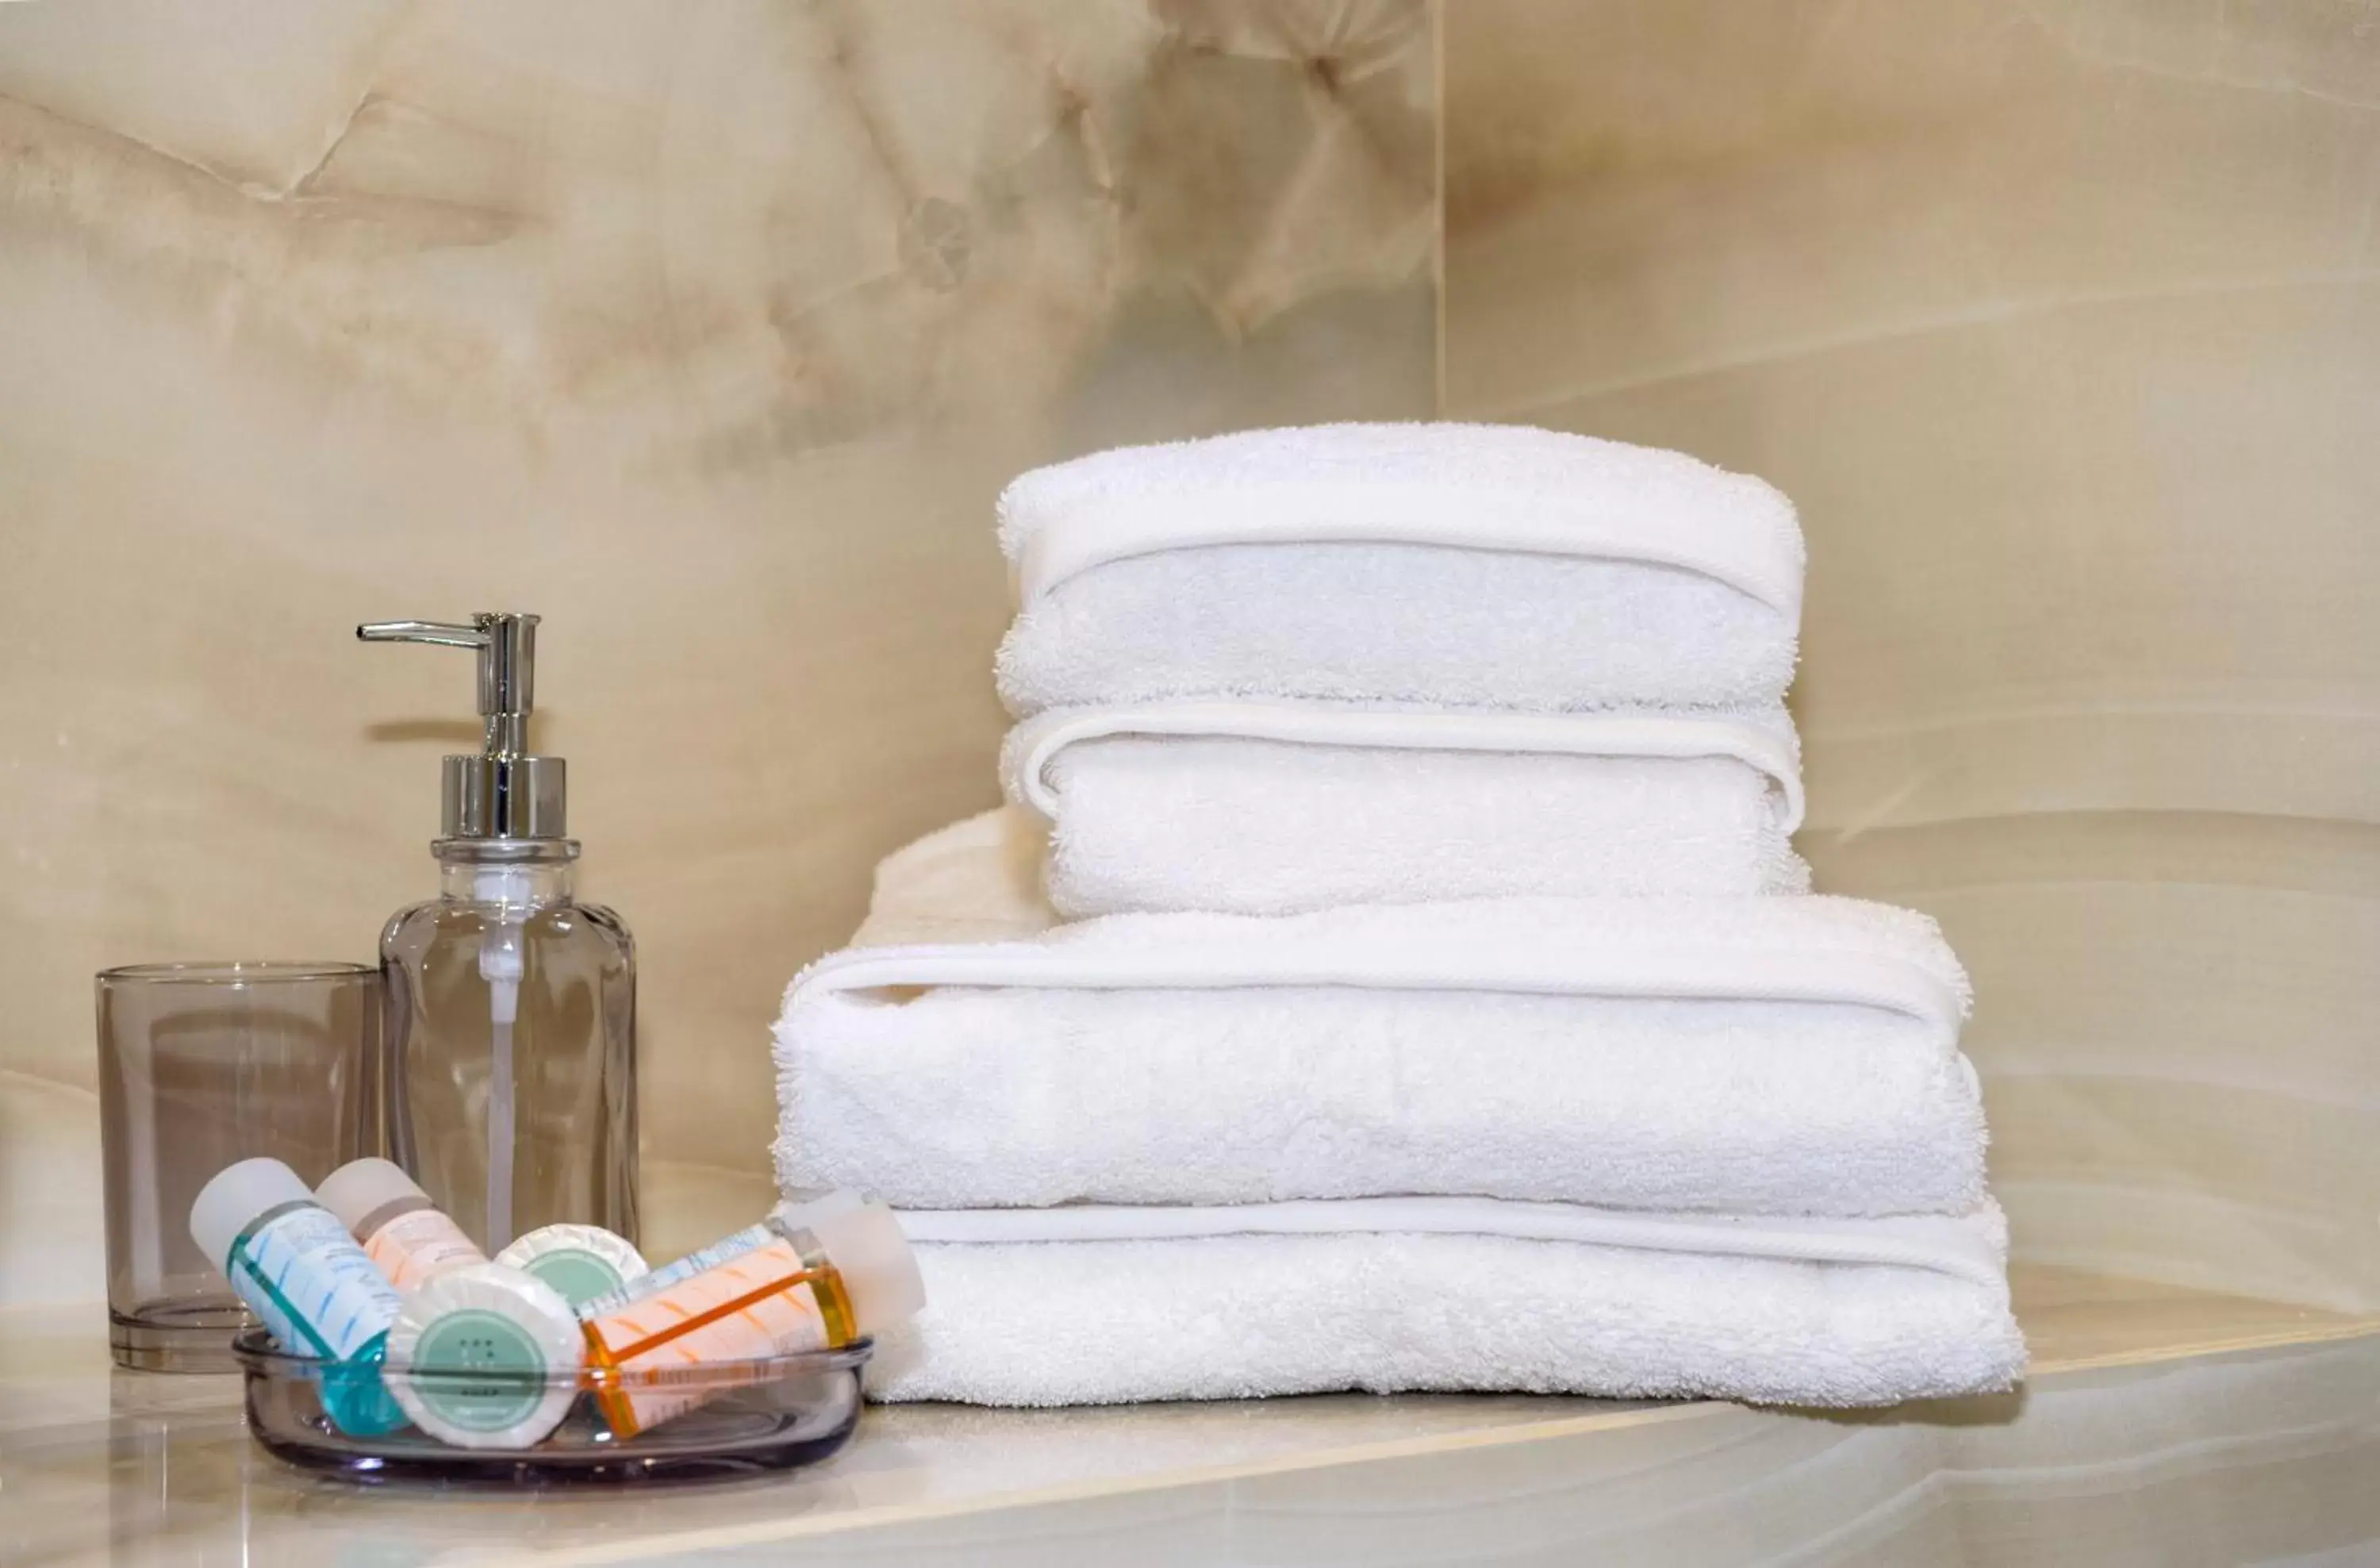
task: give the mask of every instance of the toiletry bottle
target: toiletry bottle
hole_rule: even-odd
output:
[[[439,897],[396,913],[380,942],[388,1014],[382,1093],[387,1149],[486,1254],[495,1254],[525,1232],[556,1222],[596,1224],[634,1241],[638,1227],[633,942],[612,911],[573,898],[573,869],[580,845],[565,835],[565,760],[528,753],[537,616],[480,614],[468,626],[402,622],[358,626],[363,640],[420,642],[476,650],[483,753],[443,759],[443,834],[431,846],[442,874]]]
[[[684,1413],[752,1372],[745,1363],[843,1345],[893,1326],[922,1309],[925,1291],[917,1265],[895,1216],[880,1203],[853,1201],[780,1209],[772,1218],[578,1308],[599,1407],[614,1435],[624,1440]],[[688,1371],[708,1367],[711,1376],[689,1382]]]
[[[414,1290],[443,1273],[490,1260],[452,1219],[432,1205],[425,1191],[394,1162],[370,1156],[337,1168],[316,1188],[315,1198],[339,1219],[394,1287],[401,1293]]]
[[[607,1294],[607,1307],[647,1298],[737,1256],[783,1239],[802,1230],[814,1228],[814,1222],[822,1216],[867,1207],[868,1200],[852,1189],[816,1189],[781,1202],[765,1219],[666,1264],[649,1268]]]
[[[285,1163],[261,1156],[239,1161],[216,1173],[199,1192],[189,1214],[189,1233],[201,1252],[222,1270],[244,1304],[261,1319],[285,1352],[321,1361],[319,1393],[325,1412],[341,1430],[352,1436],[380,1436],[404,1427],[407,1417],[383,1388],[382,1362],[402,1302],[348,1232]]]

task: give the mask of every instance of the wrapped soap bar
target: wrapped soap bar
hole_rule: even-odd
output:
[[[586,1344],[574,1310],[552,1287],[517,1269],[482,1262],[442,1272],[406,1297],[389,1331],[386,1377],[390,1391],[417,1426],[445,1442],[471,1449],[522,1449],[535,1444],[560,1425],[575,1399]]]
[[[648,1262],[631,1243],[613,1233],[592,1225],[560,1223],[536,1229],[515,1240],[499,1253],[495,1261],[528,1272],[553,1288],[575,1309],[645,1277],[650,1271]]]

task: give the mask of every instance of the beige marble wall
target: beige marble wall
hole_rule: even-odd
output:
[[[471,735],[469,673],[459,656],[357,646],[359,618],[541,612],[542,742],[570,759],[587,891],[622,909],[640,938],[648,1154],[669,1241],[759,1201],[772,1111],[765,1032],[783,981],[855,922],[873,859],[908,836],[995,798],[989,655],[1006,610],[988,504],[1006,475],[1098,444],[1284,420],[1427,414],[1434,393],[1434,33],[1424,0],[1281,4],[1205,0],[823,0],[808,5],[510,0],[505,5],[64,0],[0,7],[0,835],[9,876],[0,908],[0,1300],[86,1297],[99,1291],[91,971],[109,963],[176,957],[367,955],[384,915],[431,889],[437,757]]]
[[[572,759],[589,891],[625,910],[643,942],[649,1143],[663,1245],[692,1239],[759,1201],[771,1100],[761,1037],[783,979],[846,930],[883,849],[992,796],[988,654],[1005,611],[986,504],[1016,468],[1106,442],[1292,419],[1427,413],[1528,420],[1683,447],[1771,476],[1802,501],[1814,552],[1801,711],[1822,882],[1933,909],[1975,970],[1998,1168],[2022,1257],[2360,1309],[2380,1306],[2380,1105],[2369,1048],[2380,978],[2380,552],[2368,517],[2380,455],[2363,429],[2380,391],[2380,33],[2338,4],[1511,0],[1232,5],[1226,0],[854,0],[802,6],[84,1],[0,6],[0,833],[11,875],[0,909],[0,1300],[90,1295],[97,1284],[89,970],[165,955],[364,953],[383,913],[427,889],[436,756],[469,735],[461,661],[349,643],[356,619],[517,605],[544,613],[546,741]],[[1439,67],[1444,67],[1443,321],[1434,289]]]
[[[2370,414],[2380,403],[2380,37],[2367,7],[2312,1],[2246,7],[2138,0],[1854,5],[1835,0],[1473,0],[1447,8],[1445,384],[1449,410],[1681,446],[1773,479],[1801,502],[1812,552],[1801,684],[1813,816],[1804,843],[1824,887],[1902,900],[1937,913],[1976,976],[1980,1003],[1969,1047],[1987,1075],[1996,1171],[2022,1257],[2366,1309],[2380,1304],[2380,1075],[2371,1051],[2380,994],[2380,453]]]

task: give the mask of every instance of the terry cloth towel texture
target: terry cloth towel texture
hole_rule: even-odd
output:
[[[1133,911],[1188,909],[1269,915],[1351,904],[1413,903],[1512,895],[1748,894],[1807,891],[1808,869],[1790,846],[1802,804],[1794,729],[1781,706],[1746,712],[1666,711],[1575,714],[1428,711],[1395,707],[1232,700],[1050,710],[1015,727],[1002,754],[1004,787],[1052,824],[1045,885],[1054,910],[1069,918]]]
[[[1029,826],[1013,808],[960,823],[888,858],[863,944],[817,963],[791,986],[776,1036],[783,1108],[777,1165],[787,1188],[857,1185],[900,1207],[1229,1203],[1424,1193],[1766,1214],[1956,1213],[1982,1197],[1984,1131],[1975,1078],[1956,1047],[1967,981],[1929,919],[1911,912],[1837,897],[1526,899],[1333,909],[1275,918],[1185,913],[1118,916],[1054,928],[1029,889]]]
[[[796,977],[776,1027],[783,1185],[860,1187],[893,1201],[919,1254],[929,1302],[917,1321],[885,1335],[868,1378],[874,1397],[1040,1405],[1366,1389],[1527,1391],[1859,1406],[2010,1387],[2025,1355],[2008,1301],[2005,1224],[1984,1189],[1981,1097],[1957,1043],[1968,983],[1930,919],[1869,903],[1812,896],[1788,840],[1803,811],[1795,737],[1780,704],[1795,659],[1804,550],[1791,505],[1766,483],[1672,453],[1529,429],[1427,423],[1268,431],[1101,454],[1022,476],[1000,500],[1001,536],[1019,602],[996,673],[1017,725],[1002,759],[1011,804],[889,857],[855,942]]]
[[[1778,700],[1791,676],[1801,602],[1803,545],[1791,504],[1764,480],[1718,469],[1682,454],[1531,428],[1462,424],[1350,424],[1255,432],[1094,455],[1022,475],[1001,497],[999,521],[1021,609],[999,655],[1000,690],[1013,710],[1218,697],[1314,699],[1549,711],[1631,706],[1759,706]]]
[[[928,1283],[926,1312],[886,1343],[869,1379],[876,1398],[1049,1405],[1361,1390],[1378,1392],[1481,1390],[1643,1397],[1703,1396],[1797,1405],[1859,1406],[2007,1389],[2025,1358],[2005,1285],[2005,1226],[1994,1206],[1949,1219],[1794,1222],[1628,1215],[1556,1206],[1424,1198],[1213,1209],[1103,1209],[905,1214]]]

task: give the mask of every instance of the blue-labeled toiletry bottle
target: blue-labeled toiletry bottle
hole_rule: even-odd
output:
[[[382,1436],[407,1425],[407,1416],[384,1388],[382,1372],[389,1334],[401,1308],[398,1295],[342,1223],[287,1165],[272,1158],[254,1158],[233,1164],[212,1177],[195,1198],[188,1222],[194,1242],[224,1272],[237,1294],[287,1354],[320,1360],[319,1391],[324,1412],[342,1432],[358,1437]]]
[[[477,652],[479,708],[486,724],[483,752],[443,759],[443,833],[431,849],[440,867],[440,895],[395,913],[380,940],[387,1013],[380,1088],[385,1149],[491,1257],[528,1232],[556,1223],[596,1225],[634,1241],[638,1227],[634,944],[625,925],[609,909],[576,899],[573,874],[581,846],[566,835],[565,760],[529,753],[537,615],[482,613],[468,626],[396,622],[358,626],[359,638],[469,648]]]

